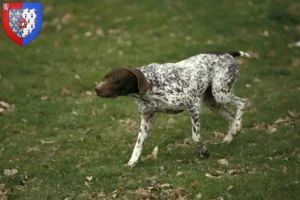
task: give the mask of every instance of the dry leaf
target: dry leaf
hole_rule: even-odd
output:
[[[74,77],[79,80],[81,79],[79,75],[75,74]]]
[[[253,86],[250,84],[246,84],[245,87],[247,88],[251,88]]]
[[[172,187],[172,185],[167,183],[166,183],[159,186],[163,189],[168,189]]]
[[[300,114],[298,113],[296,113],[292,111],[288,111],[288,115],[294,119],[299,119],[300,118]]]
[[[236,169],[228,170],[227,173],[229,175],[233,175],[242,173],[244,170],[245,169],[239,168],[241,169]]]
[[[221,132],[215,131],[213,133],[215,137],[215,139],[223,139],[225,136],[225,134]]]
[[[194,189],[199,189],[201,185],[199,184],[197,180],[196,180],[189,186]]]
[[[13,112],[15,110],[15,106],[13,105],[11,105],[3,101],[0,101],[0,114],[4,114],[9,112]]]
[[[176,176],[181,176],[183,173],[184,172],[178,171],[176,174]]]
[[[42,140],[39,141],[43,144],[41,145],[48,144],[53,144],[55,142],[53,141],[46,141],[42,139]]]
[[[72,113],[74,116],[78,116],[78,113],[77,112],[73,110]]]
[[[42,102],[43,101],[47,101],[46,100],[51,99],[49,98],[50,97],[45,96],[41,97]]]
[[[218,163],[225,166],[228,166],[229,162],[225,159],[220,159],[219,158]]]
[[[280,118],[276,120],[275,123],[276,124],[282,124],[288,122],[288,120]]]
[[[189,193],[189,191],[185,188],[180,187],[178,188],[177,188],[173,190],[173,195],[179,200],[181,200],[186,199],[186,198]]]
[[[253,79],[253,83],[254,82],[258,83],[261,82],[261,80],[257,78]]]
[[[169,118],[167,122],[167,124],[171,125],[175,124],[175,122],[173,118]]]
[[[11,176],[15,175],[18,171],[17,169],[4,169],[4,175],[7,176]]]
[[[282,170],[283,173],[286,174],[287,174],[287,170],[288,171],[286,166],[284,166]]]
[[[88,182],[92,182],[91,181],[93,178],[93,176],[87,176],[86,179]]]
[[[85,32],[85,36],[88,37],[90,37],[92,34],[92,32],[88,31],[89,32]]]
[[[220,176],[214,176],[209,173],[206,173],[205,176],[209,178],[213,178],[220,179],[222,177]]]
[[[87,96],[92,96],[94,94],[90,91],[86,91],[85,94]]]
[[[102,29],[100,28],[99,27],[96,31],[96,35],[99,35],[97,36],[103,37],[104,35],[104,33]]]
[[[62,88],[61,91],[61,96],[70,94],[70,91],[66,88]]]
[[[147,157],[142,158],[142,160],[145,160],[153,158],[156,159],[157,157],[158,151],[158,147],[156,146],[151,153],[146,156]]]
[[[202,196],[201,193],[199,193],[196,195],[196,199],[201,199]]]
[[[273,133],[277,131],[277,128],[273,126],[268,126],[267,132],[269,133]]]
[[[8,199],[6,195],[7,195],[7,190],[3,187],[5,187],[5,184],[0,184],[0,200],[7,200]]]
[[[227,188],[227,192],[228,191],[232,190],[233,186],[231,185]]]

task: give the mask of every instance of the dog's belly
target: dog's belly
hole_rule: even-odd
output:
[[[181,103],[177,102],[177,103],[170,102],[159,100],[155,99],[157,100],[152,99],[151,101],[138,101],[137,104],[139,107],[140,111],[149,112],[161,112],[165,113],[176,114],[184,111],[185,110],[185,106]]]

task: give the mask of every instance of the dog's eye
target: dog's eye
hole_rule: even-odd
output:
[[[113,81],[114,80],[118,79],[116,77],[112,77]]]

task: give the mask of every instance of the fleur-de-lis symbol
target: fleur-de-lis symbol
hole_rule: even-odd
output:
[[[9,7],[9,3],[3,3],[3,10],[4,10],[8,11]]]

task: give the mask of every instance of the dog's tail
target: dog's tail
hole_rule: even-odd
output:
[[[242,57],[246,57],[250,58],[251,57],[250,54],[247,53],[242,51],[237,51],[233,52],[228,52],[227,54],[231,55],[233,57],[237,57],[241,56]]]

